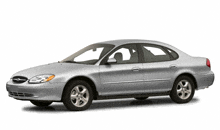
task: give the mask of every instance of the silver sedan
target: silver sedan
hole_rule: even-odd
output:
[[[214,73],[212,72],[209,59],[200,57],[192,57],[172,46],[161,42],[144,40],[116,40],[103,42],[90,45],[73,54],[65,59],[57,63],[52,63],[31,68],[15,73],[7,83],[6,87],[10,97],[21,100],[28,100],[36,106],[47,106],[54,102],[63,102],[67,109],[72,110],[84,110],[89,108],[93,100],[117,98],[130,98],[132,97],[138,100],[144,100],[151,96],[169,95],[174,102],[179,103],[187,103],[192,99],[196,90],[203,89],[208,87],[213,84],[214,78]]]

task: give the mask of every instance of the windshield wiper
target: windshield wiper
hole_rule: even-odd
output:
[[[62,61],[65,63],[76,63],[78,62],[72,61]]]

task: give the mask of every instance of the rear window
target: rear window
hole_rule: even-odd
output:
[[[178,57],[178,55],[175,51],[168,49],[167,50],[173,58],[173,59],[177,59]]]

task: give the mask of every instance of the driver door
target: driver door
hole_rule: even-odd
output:
[[[137,50],[137,46],[134,44],[126,44],[128,45],[123,45],[117,48],[103,59],[107,61],[108,61],[108,59],[112,58],[116,59],[116,63],[105,63],[100,65],[100,75],[101,83],[102,87],[101,88],[100,95],[118,95],[129,94],[140,93],[144,86],[143,82],[142,63],[140,63],[139,59],[139,55]]]

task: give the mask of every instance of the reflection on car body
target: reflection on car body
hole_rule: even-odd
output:
[[[133,97],[138,100],[143,100],[151,96],[169,95],[174,102],[181,103],[188,103],[193,97],[195,90],[203,89],[208,87],[213,84],[214,78],[214,73],[212,72],[209,59],[200,57],[193,57],[170,45],[161,42],[145,40],[116,40],[103,42],[90,45],[77,52],[58,63],[52,63],[31,68],[15,73],[6,85],[9,96],[21,100],[30,100],[34,105],[41,106],[47,106],[54,102],[58,102],[62,101],[68,110],[84,110],[90,107],[92,100],[115,98],[120,98]]]

